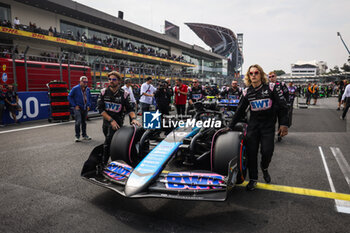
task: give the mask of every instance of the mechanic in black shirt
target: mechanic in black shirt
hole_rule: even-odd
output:
[[[133,109],[133,107],[130,101],[129,93],[121,88],[121,77],[119,73],[115,71],[111,71],[113,72],[108,73],[109,86],[101,90],[98,101],[98,109],[100,113],[103,117],[103,124],[102,128],[105,136],[105,140],[103,148],[103,163],[107,164],[109,157],[109,151],[112,138],[114,134],[119,128],[123,126],[124,118],[124,108],[127,114],[128,113],[132,120],[131,123],[140,126],[140,123],[136,119],[136,115]]]
[[[207,94],[203,87],[200,85],[198,79],[193,79],[192,82],[192,86],[189,90],[188,99],[188,104],[187,113],[189,116],[189,112],[193,109],[194,109],[194,103],[200,100],[204,99]]]
[[[233,99],[236,100],[241,98],[242,93],[242,89],[238,87],[238,82],[235,80],[234,79],[231,83],[231,87],[226,89],[227,90],[222,91],[220,95],[224,98],[229,100]],[[228,107],[228,110],[236,111],[237,107],[235,106],[232,106]]]
[[[269,78],[269,82],[271,83],[275,83],[273,84],[281,86],[279,87],[286,101],[288,108],[288,127],[292,126],[290,124],[289,114],[290,112],[290,101],[289,90],[286,84],[282,81],[283,82],[278,82],[277,80],[277,76],[275,72],[274,71],[270,71],[268,76]],[[279,143],[281,140],[282,142],[282,138],[280,134],[277,134]],[[280,122],[277,123],[280,125]]]
[[[222,91],[220,95],[224,98],[227,99],[240,99],[240,98],[242,94],[242,89],[238,87],[238,82],[235,80],[233,80],[231,84],[231,87],[226,89],[227,90]]]
[[[270,71],[268,76],[269,78],[269,82],[275,83],[276,85],[280,85],[280,88],[285,99],[287,103],[288,105],[289,103],[289,98],[290,100],[289,94],[289,90],[285,82],[281,81],[283,82],[278,82],[277,80],[277,76],[273,70],[271,73]]]
[[[275,118],[278,116],[280,122],[280,126],[278,131],[282,137],[288,134],[288,109],[287,104],[281,91],[280,86],[273,83],[269,84],[266,75],[263,70],[259,65],[252,65],[249,68],[244,80],[247,89],[243,90],[243,94],[236,112],[229,126],[232,130],[236,124],[242,119],[248,106],[251,114],[248,122],[247,133],[247,151],[249,176],[250,180],[246,188],[248,190],[254,190],[257,183],[258,175],[258,170],[257,165],[259,144],[261,147],[261,151],[262,157],[260,165],[264,175],[264,179],[267,183],[271,183],[271,178],[268,172],[268,168],[273,154],[274,148]]]

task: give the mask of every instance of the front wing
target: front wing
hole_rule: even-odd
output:
[[[89,181],[100,186],[107,188],[127,197],[132,198],[159,197],[164,198],[188,200],[222,201],[225,201],[229,192],[233,186],[234,181],[230,179],[235,176],[232,174],[227,177],[208,171],[192,171],[176,172],[162,171],[159,175],[146,189],[132,195],[127,195],[125,191],[127,184],[127,180],[133,171],[132,167],[122,161],[113,161],[103,170],[102,175],[86,174],[82,174],[83,177]],[[231,167],[231,171],[237,170]]]

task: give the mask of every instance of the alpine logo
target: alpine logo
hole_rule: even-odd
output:
[[[255,100],[250,102],[252,112],[253,111],[258,111],[270,109],[272,105],[272,100],[270,99],[263,99],[259,100]]]

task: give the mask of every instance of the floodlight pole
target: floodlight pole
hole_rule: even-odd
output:
[[[348,48],[341,35],[340,32],[337,32],[337,36],[339,36],[348,53],[350,56],[350,50]]]

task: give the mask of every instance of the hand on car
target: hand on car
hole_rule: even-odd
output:
[[[131,124],[133,124],[137,126],[141,126],[141,124],[135,119],[133,120],[132,120]]]

